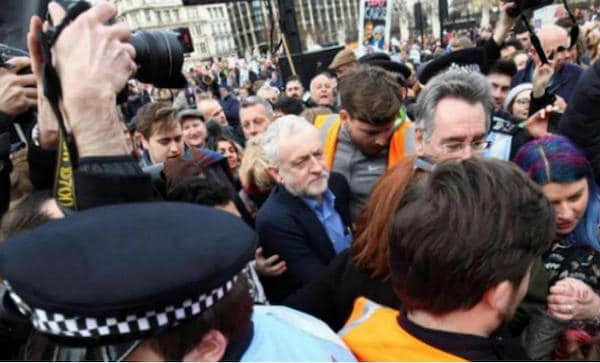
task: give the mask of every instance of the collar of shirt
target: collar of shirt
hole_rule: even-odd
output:
[[[319,215],[325,213],[334,209],[335,203],[335,196],[329,188],[324,192],[322,203],[314,199],[302,198],[303,201],[313,210]]]

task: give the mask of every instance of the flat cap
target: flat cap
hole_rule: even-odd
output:
[[[239,219],[224,212],[192,204],[162,202],[158,203],[124,204],[87,210],[62,220],[51,222],[37,229],[8,240],[0,247],[0,273],[5,279],[12,300],[22,313],[29,315],[35,329],[51,336],[76,343],[126,342],[164,331],[207,310],[228,293],[237,277],[254,255],[256,237],[254,232]]]
[[[204,122],[204,118],[203,113],[196,109],[185,109],[180,111],[179,111],[177,115],[177,121],[181,122],[184,118],[196,118],[200,119]]]
[[[479,72],[485,74],[487,73],[487,56],[484,48],[477,47],[473,47],[452,52],[436,58],[431,61],[419,69],[418,75],[418,79],[421,84],[425,85],[428,81],[439,73],[451,68],[456,68],[463,69],[470,72]]]
[[[357,62],[357,58],[352,49],[346,48],[337,53],[332,62],[329,66],[329,69],[335,69],[341,66],[355,62]]]

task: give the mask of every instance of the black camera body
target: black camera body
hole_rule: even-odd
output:
[[[508,11],[508,15],[515,17],[522,13],[527,12],[533,11],[540,8],[550,5],[555,1],[553,0],[503,0],[503,2],[513,2],[517,5]]]
[[[136,53],[135,61],[138,67],[137,73],[135,78],[144,83],[148,83],[160,88],[183,88],[187,85],[187,81],[181,72],[186,51],[189,52],[191,40],[189,32],[185,33],[181,31],[159,30],[139,30],[132,33],[130,42],[135,49]],[[62,0],[56,0],[63,8],[68,9],[78,3],[85,3],[88,7],[92,6],[86,1]],[[112,19],[109,23],[114,23],[116,19]]]

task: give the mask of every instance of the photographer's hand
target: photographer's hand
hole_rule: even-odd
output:
[[[38,111],[37,120],[40,148],[47,150],[56,150],[58,146],[58,123],[47,99],[44,94],[42,69],[43,59],[41,46],[37,37],[38,32],[42,30],[42,23],[39,17],[33,16],[30,22],[30,28],[27,37],[28,48],[31,59],[31,69],[37,85],[37,107]]]
[[[516,6],[515,2],[509,2],[507,3],[502,3],[500,9],[500,16],[493,34],[493,38],[495,42],[498,46],[502,45],[506,39],[509,33],[516,23],[520,17],[512,17],[506,12]]]
[[[31,108],[36,106],[37,100],[36,82],[34,76],[30,74],[18,75],[18,72],[30,64],[29,58],[25,57],[16,57],[7,62],[12,68],[8,69],[0,68],[0,111],[12,117],[15,117],[27,111]]]
[[[137,66],[134,61],[135,51],[132,45],[128,43],[131,31],[127,25],[122,23],[107,25],[108,21],[117,15],[115,6],[104,2],[99,2],[90,9],[81,14],[68,26],[63,30],[53,48],[54,65],[61,81],[63,94],[63,110],[76,141],[80,157],[122,155],[129,154],[116,109],[116,94],[126,86],[128,80],[136,71]],[[65,10],[57,3],[51,2],[48,8],[54,24],[59,24],[65,16]]]

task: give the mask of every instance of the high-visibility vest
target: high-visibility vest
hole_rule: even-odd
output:
[[[415,140],[414,123],[406,118],[394,131],[389,144],[387,166],[388,170],[397,164],[406,156],[415,154]],[[329,169],[332,169],[334,163],[338,140],[338,136],[341,128],[341,120],[337,114],[325,115],[318,116],[315,120],[315,126],[319,129],[324,140],[324,153],[326,163]]]
[[[381,306],[361,296],[355,302],[353,311],[345,326],[338,334],[357,358],[360,361],[429,361],[462,362],[468,361],[463,358],[433,347],[411,335],[398,324],[397,319],[399,311]]]

